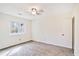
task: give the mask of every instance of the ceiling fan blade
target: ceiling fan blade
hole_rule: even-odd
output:
[[[44,12],[44,10],[37,10],[40,12]]]
[[[33,14],[29,11],[27,10],[23,12],[28,15],[32,15]]]

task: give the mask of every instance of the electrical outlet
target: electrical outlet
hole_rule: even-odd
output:
[[[64,34],[60,34],[63,36],[64,36]]]

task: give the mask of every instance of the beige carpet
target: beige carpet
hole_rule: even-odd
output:
[[[43,43],[31,41],[32,42],[29,42],[15,46],[7,49],[1,50],[0,51],[0,55],[3,56],[73,56],[74,55],[72,50],[68,48],[61,47],[53,45],[51,45]]]

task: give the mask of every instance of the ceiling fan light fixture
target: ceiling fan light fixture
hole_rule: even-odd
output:
[[[37,9],[36,8],[32,8],[32,13],[34,16],[37,12]]]
[[[33,15],[37,14],[35,13],[37,12],[32,12]]]
[[[40,15],[43,11],[44,10],[34,7],[31,8],[31,13],[33,16],[38,15]]]

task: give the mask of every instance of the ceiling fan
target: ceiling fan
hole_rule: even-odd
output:
[[[36,15],[40,15],[45,11],[42,9],[38,9],[34,7],[33,7],[28,10],[25,9],[24,11],[26,11],[23,13],[30,13],[28,14],[35,16]]]
[[[43,12],[45,11],[42,9],[39,10],[35,8],[32,8],[31,10],[33,15],[39,15]]]
[[[44,10],[43,8],[34,7],[30,7],[28,8],[21,8],[17,11],[19,11],[18,15],[28,15],[35,16],[43,14]]]

